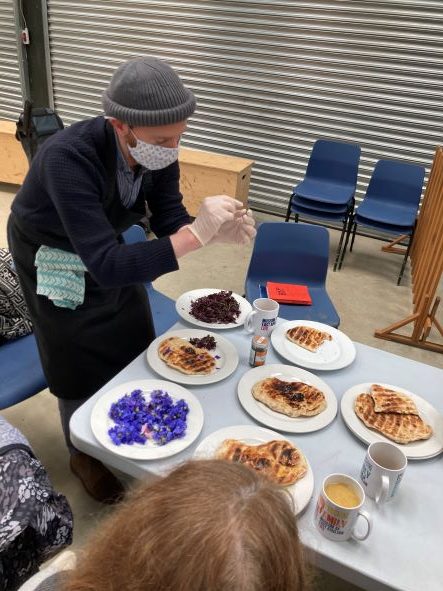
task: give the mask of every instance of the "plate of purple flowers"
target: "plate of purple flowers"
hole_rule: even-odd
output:
[[[91,415],[91,427],[95,437],[104,447],[116,454],[133,459],[146,460],[164,458],[177,454],[192,444],[199,435],[203,426],[203,411],[199,401],[192,393],[180,385],[163,380],[147,379],[123,383],[109,390],[96,402]]]
[[[169,380],[183,384],[192,385],[203,385],[218,382],[228,377],[236,370],[239,361],[239,357],[236,349],[230,341],[218,335],[205,330],[195,329],[181,329],[170,331],[156,338],[149,346],[147,350],[147,359],[150,366],[153,370],[161,376]],[[167,365],[168,364],[159,357],[158,351],[160,344],[169,337],[177,337],[185,340],[196,347],[206,349],[215,361],[215,366],[212,372],[208,374],[187,374]]]

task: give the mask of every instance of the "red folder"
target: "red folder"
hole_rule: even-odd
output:
[[[266,285],[268,297],[280,303],[289,304],[295,304],[310,305],[313,303],[309,293],[308,287],[304,285],[289,284],[285,283],[267,282]]]

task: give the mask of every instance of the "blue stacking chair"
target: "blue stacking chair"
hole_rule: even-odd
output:
[[[41,365],[36,342],[34,335],[30,334],[4,343],[0,347],[0,365],[1,369],[0,388],[0,410],[4,409],[23,401],[32,396],[38,393],[47,387],[46,380]]]
[[[153,287],[151,281],[144,284],[148,294],[154,325],[155,333],[157,337],[170,329],[179,319],[175,306],[175,301],[157,290]],[[139,225],[133,225],[128,230],[123,233],[123,238],[126,244],[131,244],[147,240],[145,232]]]
[[[299,216],[308,217],[342,223],[342,228],[339,243],[337,248],[333,270],[335,271],[339,262],[343,242],[354,207],[358,168],[361,150],[359,145],[321,139],[316,141],[313,147],[304,179],[298,185],[294,186],[289,202],[285,221],[288,222],[293,213],[295,222],[299,221]]]
[[[341,267],[351,232],[352,236],[350,248],[352,252],[358,225],[371,227],[377,230],[400,237],[393,241],[392,245],[403,239],[408,239],[407,245],[397,283],[399,285],[403,275],[412,242],[423,185],[425,172],[425,168],[419,165],[390,160],[379,160],[374,169],[363,202],[359,205],[348,226],[347,236],[340,262]],[[391,252],[399,252],[397,249]]]
[[[265,296],[263,292],[267,281],[307,285],[312,299],[312,306],[280,304],[279,316],[288,320],[301,319],[316,321],[335,327],[339,327],[340,319],[326,291],[325,284],[328,266],[329,250],[329,235],[326,228],[307,224],[288,224],[278,223],[262,223],[258,228],[253,251],[247,274],[245,286],[246,297],[251,304],[254,299]]]

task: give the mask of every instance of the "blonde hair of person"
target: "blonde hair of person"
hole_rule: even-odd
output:
[[[184,464],[162,479],[137,487],[114,513],[100,525],[78,560],[78,566],[64,586],[63,591],[301,591],[306,590],[306,577],[295,517],[288,494],[281,488],[252,470],[241,465],[217,460],[201,460]]]

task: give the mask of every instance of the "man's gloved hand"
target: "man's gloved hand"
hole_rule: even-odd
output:
[[[210,242],[210,244],[219,243],[234,243],[240,245],[246,245],[256,236],[255,223],[251,210],[249,210],[245,213],[242,211],[236,212],[234,220],[227,221],[221,226],[219,231]]]
[[[187,226],[189,229],[203,245],[208,244],[220,230],[221,226],[227,222],[235,221],[235,216],[236,212],[246,213],[242,209],[243,205],[240,201],[225,195],[216,195],[218,196],[207,197],[203,200],[196,218],[192,224]]]

